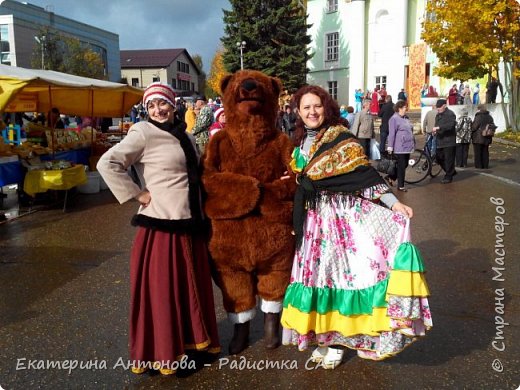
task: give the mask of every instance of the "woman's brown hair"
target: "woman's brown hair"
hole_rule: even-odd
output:
[[[339,107],[338,103],[331,97],[329,93],[319,86],[313,85],[307,85],[302,87],[293,94],[291,101],[292,108],[298,110],[303,96],[308,93],[313,94],[319,97],[324,108],[324,115],[325,119],[322,128],[340,124],[346,127],[349,127],[348,122],[340,116]],[[294,141],[295,146],[299,146],[305,134],[304,124],[298,112],[297,120],[295,124]]]
[[[394,108],[394,112],[399,112],[399,108],[400,109],[404,107],[408,105],[407,104],[406,102],[402,100],[398,100],[394,105],[393,110]]]

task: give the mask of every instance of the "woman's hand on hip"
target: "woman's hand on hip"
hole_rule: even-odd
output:
[[[396,202],[392,207],[392,211],[400,213],[406,216],[411,219],[413,216],[413,209],[410,207],[400,202]]]
[[[138,194],[135,198],[141,205],[141,206],[146,207],[148,206],[151,200],[151,195],[149,191],[145,190]]]

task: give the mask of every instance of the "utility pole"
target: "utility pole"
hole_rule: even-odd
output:
[[[41,39],[36,36],[33,38],[40,44],[41,50],[41,69],[43,70],[45,69],[45,65],[44,61],[45,57],[45,40],[46,36],[44,35],[40,37],[42,38]]]
[[[239,47],[240,51],[240,58],[241,70],[245,69],[244,68],[243,63],[243,49],[245,48],[246,44],[245,40],[240,42],[237,42],[237,47]]]

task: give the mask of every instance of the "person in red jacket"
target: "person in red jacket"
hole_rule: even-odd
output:
[[[449,90],[448,103],[450,105],[457,105],[458,91],[456,84],[453,84],[452,88]]]
[[[379,112],[379,101],[380,97],[379,92],[379,87],[376,87],[372,93],[371,97],[370,112],[373,115],[377,116]]]
[[[222,108],[217,109],[214,114],[215,120],[214,122],[209,129],[209,134],[210,138],[216,133],[221,130],[225,128],[226,121],[226,117],[223,106]]]

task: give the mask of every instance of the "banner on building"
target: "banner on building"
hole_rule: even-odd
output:
[[[426,79],[426,43],[418,43],[410,46],[409,53],[409,98],[408,100],[409,108],[421,108],[421,91]]]

